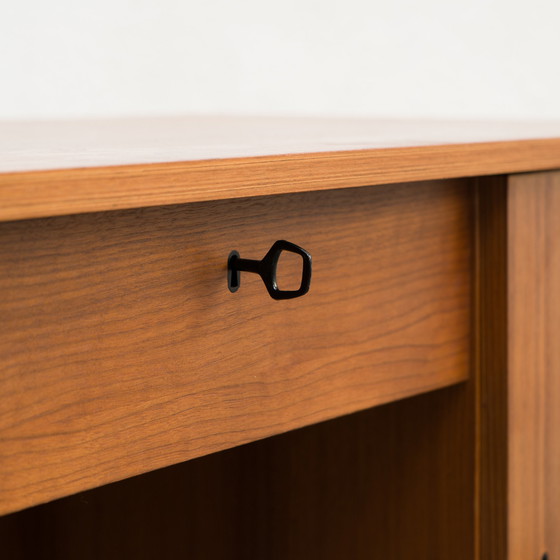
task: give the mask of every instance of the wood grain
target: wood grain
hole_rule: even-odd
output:
[[[11,560],[40,559],[172,559],[176,558],[302,560],[318,558],[325,560],[382,558],[394,560],[473,559],[474,426],[469,388],[462,384],[315,425],[195,460],[0,518],[0,539],[3,551]]]
[[[541,559],[546,552],[551,559],[560,556],[560,511],[560,416],[557,405],[560,395],[560,386],[557,373],[560,367],[560,355],[556,341],[560,328],[560,299],[557,294],[560,283],[560,229],[557,217],[560,211],[560,172],[518,175],[481,181],[479,191],[478,282],[477,286],[479,315],[478,354],[476,361],[480,364],[479,470],[480,559],[485,560]]]
[[[475,313],[476,349],[474,361],[476,365],[476,399],[477,491],[476,496],[477,508],[477,554],[475,558],[482,560],[507,560],[508,520],[508,406],[507,402],[508,370],[508,309],[507,280],[508,268],[507,176],[478,179],[477,188],[475,283]]]
[[[471,184],[465,180],[326,192],[9,223],[0,226],[0,360],[0,453],[0,511],[7,512],[298,427],[464,380],[469,375],[471,340]],[[271,300],[258,277],[243,276],[241,290],[233,295],[226,290],[226,257],[233,248],[243,256],[260,258],[275,239],[286,238],[310,250],[315,262],[311,292],[301,299],[279,302]]]
[[[0,172],[59,170],[83,167],[98,167],[203,160],[217,160],[266,156],[388,149],[560,138],[560,122],[459,121],[375,119],[359,118],[188,116],[169,117],[0,122]]]
[[[560,331],[560,228],[560,172],[512,176],[509,181],[508,220],[509,227],[508,274],[509,320],[508,441],[508,542],[510,559],[527,558],[539,559],[546,551],[551,559],[560,557],[560,395],[560,352],[558,342]]]
[[[560,167],[560,123],[471,123],[326,119],[268,119],[194,118],[66,122],[4,123],[0,128],[0,221],[171,204],[426,180],[543,170]]]

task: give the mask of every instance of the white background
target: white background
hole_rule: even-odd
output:
[[[544,119],[560,119],[560,0],[285,0],[149,0],[0,0],[0,119],[13,119],[182,114],[354,115],[367,116]]]

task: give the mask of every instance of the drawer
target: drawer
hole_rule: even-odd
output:
[[[313,423],[466,380],[469,374],[471,342],[472,183],[466,179],[379,187],[369,187],[0,223],[0,512],[6,512]],[[258,276],[242,272],[241,288],[234,294],[227,289],[227,257],[233,249],[248,258],[261,258],[277,239],[292,241],[307,249],[314,259],[310,293],[298,299],[273,301]]]

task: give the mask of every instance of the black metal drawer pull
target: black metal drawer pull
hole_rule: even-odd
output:
[[[260,275],[271,297],[277,300],[296,298],[304,295],[309,291],[311,278],[312,266],[311,255],[301,247],[284,240],[277,240],[261,261],[240,258],[238,251],[232,251],[228,258],[228,287],[231,292],[236,292],[240,285],[240,272],[246,272],[256,273]],[[302,276],[299,290],[279,290],[277,280],[277,267],[280,256],[283,251],[291,252],[300,255],[303,260]]]

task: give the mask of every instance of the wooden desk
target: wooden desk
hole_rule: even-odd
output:
[[[560,556],[560,416],[555,407],[560,388],[555,372],[560,362],[554,339],[559,330],[560,225],[560,125],[292,119],[177,119],[4,124],[0,144],[0,334],[0,512],[0,535],[11,558],[171,558],[189,555],[207,558],[536,558]],[[245,258],[261,258],[277,238],[299,243],[313,255],[313,273],[310,293],[294,300],[272,301],[258,277],[244,272],[238,293],[227,289],[227,256],[235,249]],[[297,282],[300,263],[282,259],[282,282]]]

